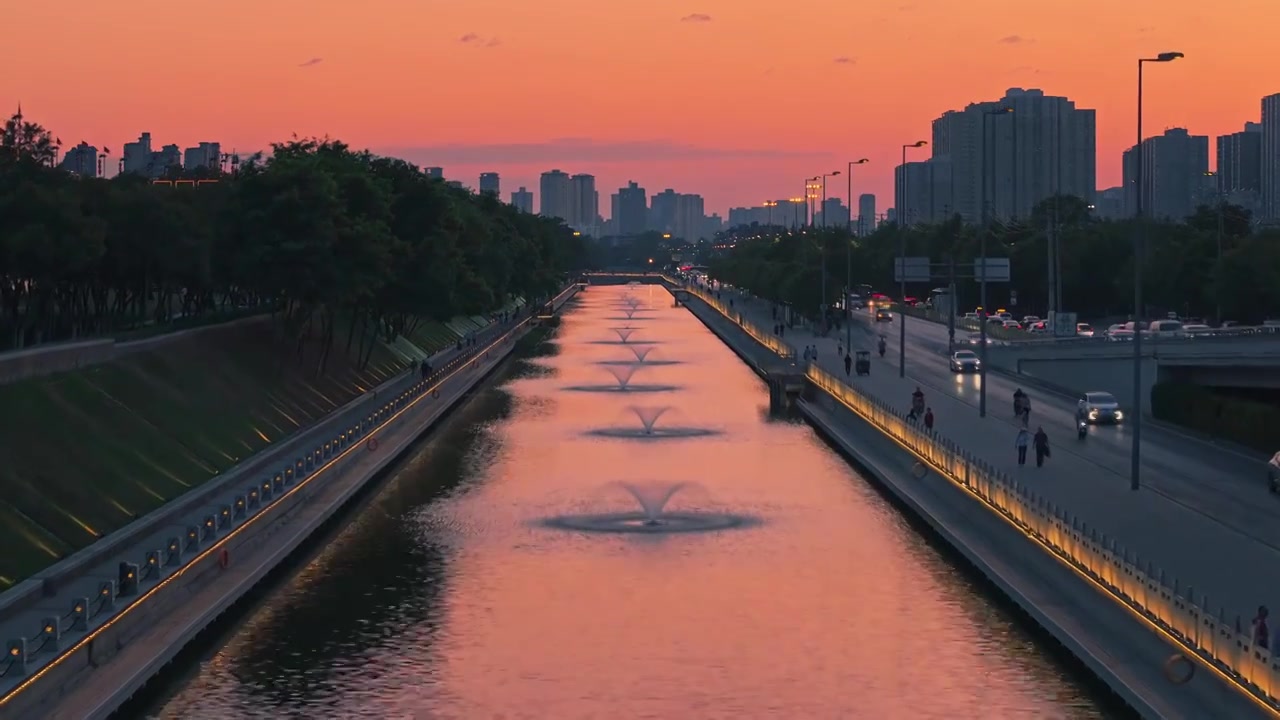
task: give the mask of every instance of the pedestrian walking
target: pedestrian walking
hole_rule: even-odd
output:
[[[847,377],[851,376],[852,364],[852,357],[850,354],[846,353],[844,357],[844,365]]]
[[[932,412],[931,408],[926,408],[924,419],[924,424],[927,430],[932,431],[934,426],[934,416]]]
[[[1051,456],[1051,452],[1047,435],[1042,426],[1037,429],[1035,436],[1034,434],[1033,442],[1035,449],[1037,467],[1042,467],[1046,459]]]
[[[1265,650],[1270,648],[1270,634],[1267,619],[1269,615],[1269,609],[1265,606],[1259,606],[1257,614],[1252,623],[1253,628],[1254,646]]]
[[[1031,438],[1030,434],[1026,428],[1020,428],[1017,433],[1015,440],[1015,446],[1017,450],[1018,462],[1019,467],[1025,465],[1029,446]]]

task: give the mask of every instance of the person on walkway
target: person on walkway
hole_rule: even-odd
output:
[[[1014,418],[1020,418],[1023,414],[1023,404],[1026,396],[1021,388],[1017,388],[1013,395]]]
[[[810,361],[811,357],[810,353],[810,349],[807,344],[804,348],[802,357],[804,362],[806,363]]]
[[[1042,427],[1038,427],[1033,439],[1035,450],[1037,467],[1042,467],[1045,461],[1051,454],[1048,437]]]
[[[838,339],[837,350],[837,356],[839,357],[844,355],[845,353],[843,346],[843,341]]]
[[[884,336],[882,335],[879,340],[878,347],[879,354],[882,359],[885,356],[886,348],[886,341]]]
[[[932,431],[934,426],[934,416],[932,412],[931,408],[926,408],[924,419],[924,424],[927,430]]]
[[[1027,453],[1031,438],[1030,434],[1026,428],[1020,428],[1017,433],[1015,440],[1015,446],[1017,450],[1018,462],[1019,467],[1026,464]]]
[[[1269,609],[1264,605],[1259,607],[1257,614],[1252,622],[1255,647],[1263,649],[1269,649],[1270,645],[1270,634],[1267,619],[1269,615]]]
[[[851,355],[846,352],[843,359],[843,360],[847,378],[851,375],[853,360]]]
[[[1031,411],[1031,403],[1029,395],[1024,395],[1022,403],[1023,405],[1023,412],[1021,420],[1023,427],[1029,427],[1029,419]]]

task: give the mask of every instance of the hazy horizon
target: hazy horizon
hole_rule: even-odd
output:
[[[146,130],[158,144],[218,141],[226,149],[265,147],[293,136],[331,136],[356,147],[444,168],[447,177],[474,186],[481,171],[499,172],[504,199],[521,184],[537,193],[538,175],[552,168],[595,175],[605,216],[609,194],[632,179],[654,192],[669,188],[704,196],[708,214],[801,194],[804,177],[843,168],[849,159],[871,158],[854,176],[853,194],[872,192],[888,207],[901,144],[931,137],[930,121],[946,110],[1001,97],[1009,87],[1038,88],[1097,111],[1098,188],[1119,185],[1121,152],[1134,142],[1135,58],[1175,49],[1187,58],[1148,73],[1144,123],[1148,136],[1176,126],[1210,137],[1239,130],[1258,118],[1260,97],[1280,91],[1266,53],[1280,8],[1269,0],[1225,0],[1209,8],[1189,0],[1142,1],[1125,6],[1081,0],[1065,15],[1057,8],[981,0],[963,4],[928,0],[878,0],[854,7],[828,0],[785,14],[760,1],[655,2],[637,8],[558,0],[531,7],[483,0],[457,4],[394,0],[355,5],[324,0],[281,0],[269,5],[233,0],[211,10],[145,0],[128,8],[72,0],[10,8],[12,27],[46,29],[10,37],[11,52],[31,69],[0,78],[0,96],[72,146],[82,140],[114,152]],[[176,51],[156,50],[151,38],[177,37]],[[830,182],[828,194],[844,198],[845,179]]]

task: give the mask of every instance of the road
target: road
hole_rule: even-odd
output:
[[[1280,581],[1271,569],[1280,565],[1280,500],[1267,493],[1259,461],[1163,430],[1144,432],[1143,491],[1129,491],[1129,436],[1126,427],[1094,427],[1084,442],[1075,439],[1073,399],[1032,390],[1032,429],[1042,425],[1051,438],[1053,455],[1044,468],[1016,466],[1012,402],[1015,380],[992,373],[989,377],[989,417],[978,418],[978,377],[952,375],[945,355],[947,331],[943,326],[908,318],[907,379],[898,378],[898,318],[892,323],[855,322],[854,347],[873,351],[878,330],[888,336],[889,351],[882,360],[873,352],[871,376],[850,378],[849,383],[887,401],[899,398],[905,411],[913,389],[919,385],[935,415],[937,431],[960,444],[1120,544],[1131,554],[1178,579],[1184,594],[1191,585],[1198,603],[1207,592],[1208,606],[1232,619],[1239,614],[1246,629],[1257,605],[1280,601]],[[845,333],[815,339],[807,330],[789,329],[784,338],[801,352],[806,345],[816,345],[820,365],[843,376],[845,367],[837,352]],[[768,302],[725,290],[722,297],[758,325],[768,328],[772,323]]]

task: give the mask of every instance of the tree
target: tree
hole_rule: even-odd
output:
[[[367,361],[377,342],[412,333],[422,321],[496,312],[519,296],[531,300],[552,291],[586,260],[582,239],[558,221],[522,213],[492,198],[450,188],[403,161],[377,157],[328,138],[293,139],[274,145],[271,158],[253,157],[230,176],[201,170],[217,183],[157,185],[132,174],[105,180],[79,177],[50,167],[56,142],[40,127],[17,116],[6,123],[0,157],[0,349],[232,313],[273,311],[280,340],[300,344],[316,336],[332,349],[342,330],[348,349]]]

